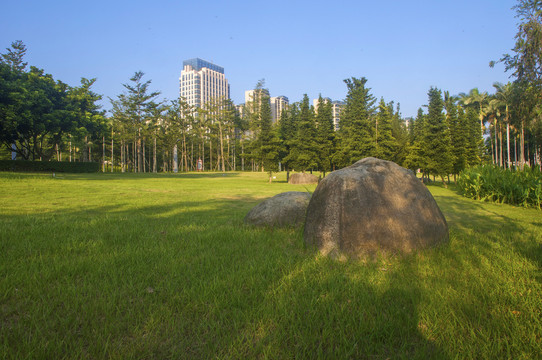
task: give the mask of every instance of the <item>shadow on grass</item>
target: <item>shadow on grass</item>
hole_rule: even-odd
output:
[[[381,269],[379,264],[342,263],[317,256],[312,249],[305,248],[299,229],[260,229],[243,226],[242,218],[260,200],[248,195],[200,201],[177,201],[167,204],[138,207],[128,203],[75,210],[58,210],[33,215],[9,216],[3,219],[9,238],[19,240],[3,244],[1,258],[6,274],[10,274],[1,311],[11,310],[5,324],[7,344],[17,344],[14,354],[24,355],[37,351],[55,359],[67,353],[98,357],[199,358],[219,357],[252,358],[269,356],[275,358],[314,357],[363,358],[446,358],[442,350],[420,333],[418,310],[421,295],[415,264],[406,260],[396,268]],[[31,320],[38,317],[43,320],[37,326]]]
[[[419,331],[426,326],[419,321],[418,311],[421,295],[415,263],[406,259],[394,268],[388,268],[385,262],[362,264],[355,262],[340,262],[316,256],[304,260],[270,287],[258,311],[259,317],[253,320],[232,346],[241,355],[249,358],[262,353],[272,354],[274,358],[365,358],[446,359],[448,355],[433,341],[428,339]]]

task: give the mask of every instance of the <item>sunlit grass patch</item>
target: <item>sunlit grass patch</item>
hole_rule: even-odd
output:
[[[242,219],[256,203],[283,191],[311,191],[315,188],[285,184],[285,174],[279,174],[276,182],[269,185],[266,173],[152,175],[102,174],[52,176],[0,173],[0,297],[0,358],[175,358],[445,358],[536,358],[542,355],[541,335],[542,283],[542,218],[538,210],[476,202],[438,186],[429,186],[450,225],[450,243],[411,255],[380,258],[373,261],[336,261],[320,256],[314,249],[305,247],[300,229],[262,229],[245,226]]]

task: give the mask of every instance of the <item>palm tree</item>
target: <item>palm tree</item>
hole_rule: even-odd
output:
[[[479,92],[478,88],[472,88],[468,94],[462,93],[459,94],[460,100],[463,105],[467,107],[472,106],[478,110],[482,134],[483,132],[483,121],[485,117],[485,108],[489,101],[489,96],[487,92]]]
[[[490,126],[493,125],[493,131],[495,136],[494,157],[494,164],[497,165],[502,166],[502,154],[499,159],[499,154],[498,150],[499,148],[497,138],[498,120],[501,115],[499,104],[498,100],[491,98],[485,108],[485,114]],[[490,142],[492,145],[491,136],[491,130],[490,133]]]
[[[460,102],[465,108],[470,107],[475,109],[478,114],[479,119],[481,128],[481,134],[480,139],[484,138],[483,137],[484,131],[484,127],[483,123],[486,116],[486,108],[489,101],[489,96],[487,92],[481,92],[476,88],[472,88],[468,94],[462,93],[459,94]],[[479,150],[479,155],[481,159],[483,156],[483,145],[481,142]]]
[[[492,85],[496,88],[496,92],[494,97],[497,102],[498,106],[502,109],[501,111],[503,115],[503,120],[506,124],[507,130],[507,166],[509,170],[511,167],[510,142],[510,109],[513,99],[513,87],[512,83],[502,84],[497,82]]]

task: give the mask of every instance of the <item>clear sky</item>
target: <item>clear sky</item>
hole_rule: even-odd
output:
[[[493,93],[492,83],[510,81],[501,64],[489,69],[489,61],[498,59],[513,47],[518,23],[512,8],[516,2],[511,0],[457,0],[319,1],[296,1],[176,0],[132,1],[20,0],[3,2],[0,26],[0,53],[15,40],[22,40],[27,46],[27,61],[66,83],[77,86],[81,77],[98,78],[93,90],[112,99],[124,91],[123,86],[137,70],[144,71],[146,80],[152,80],[151,90],[161,90],[163,98],[174,99],[179,95],[178,82],[183,60],[198,57],[224,67],[231,87],[231,97],[235,103],[244,103],[244,91],[253,88],[258,80],[264,78],[272,96],[285,95],[292,101],[299,101],[306,92],[312,100],[320,94],[341,101],[346,95],[345,77],[366,77],[368,86],[375,97],[400,103],[403,116],[415,116],[419,107],[427,103],[427,93],[431,85],[455,94],[475,88]],[[109,101],[103,101],[104,109],[110,109]]]

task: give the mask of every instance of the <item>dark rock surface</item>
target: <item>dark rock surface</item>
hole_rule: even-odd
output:
[[[321,181],[313,194],[308,208],[304,232],[304,240],[309,245],[316,245],[323,254],[329,254],[335,257],[343,255],[357,257],[379,253],[407,253],[447,241],[449,237],[446,220],[429,191],[411,172],[391,162],[373,158],[365,158],[348,167],[331,173]]]
[[[312,194],[305,192],[294,192],[292,191],[279,194],[262,202],[249,211],[244,220],[246,224],[258,226],[295,226],[302,225],[305,219],[306,211]]]

